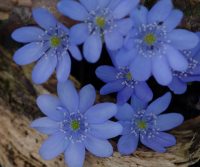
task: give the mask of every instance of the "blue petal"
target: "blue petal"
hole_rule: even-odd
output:
[[[122,34],[115,29],[116,30],[112,30],[112,31],[105,34],[105,42],[108,49],[112,50],[116,50],[121,48],[123,44],[123,38]]]
[[[116,115],[115,114],[115,118],[116,118],[121,121],[131,120],[132,119],[135,112],[134,111],[132,107],[127,103],[123,104],[125,105],[118,105],[118,111]]]
[[[71,69],[71,60],[69,56],[68,52],[65,51],[61,54],[63,55],[59,55],[60,57],[58,59],[58,64],[56,70],[56,76],[58,81],[60,82],[64,82],[68,79]]]
[[[40,118],[35,120],[31,123],[31,127],[35,129],[41,133],[45,134],[50,135],[59,131],[60,125],[59,123],[52,120],[46,117],[42,117],[44,118]]]
[[[39,59],[43,54],[45,50],[44,49],[41,45],[35,42],[28,44],[21,48],[16,51],[13,58],[16,64],[22,65],[26,65],[31,63]]]
[[[85,86],[80,90],[79,95],[80,100],[79,101],[79,111],[84,113],[85,112],[94,104],[96,96],[96,92],[94,87],[90,84],[89,84]]]
[[[33,11],[33,15],[34,19],[38,24],[39,25],[43,28],[47,30],[48,29],[52,27],[55,27],[57,23],[57,21],[53,15],[46,9],[42,8],[35,8]]]
[[[141,136],[141,140],[142,144],[151,149],[157,152],[163,153],[167,150],[161,145],[153,138],[148,139],[148,137],[147,137],[142,138]]]
[[[110,0],[97,0],[99,8],[102,9],[109,5],[109,3],[112,1]]]
[[[134,124],[129,121],[120,121],[117,123],[120,123],[123,128],[123,130],[121,134],[122,135],[130,135],[132,131],[133,125]]]
[[[179,79],[180,78],[175,77],[174,76],[172,81],[168,86],[170,89],[171,90],[176,94],[182,94],[186,92],[187,88],[187,84]]]
[[[50,52],[47,56],[43,56],[37,63],[32,72],[32,78],[33,82],[37,84],[41,84],[47,81],[49,78],[53,73],[57,65],[57,56],[53,54],[56,54],[52,52],[51,54]]]
[[[137,51],[134,49],[128,50],[124,49],[120,49],[116,55],[116,62],[118,66],[122,66],[122,67],[130,65],[130,64],[134,59],[137,55]]]
[[[123,89],[124,87],[123,83],[122,85],[123,80],[118,80],[111,82],[106,84],[106,85],[101,88],[100,93],[102,95],[106,95],[112,93],[117,92]]]
[[[64,15],[71,18],[72,19],[76,20],[81,21],[85,20],[88,16],[89,15],[85,8],[78,2],[69,0],[60,0],[62,1],[58,2],[57,7],[60,12]]]
[[[152,8],[149,12],[148,15],[148,22],[150,23],[159,22],[163,22],[170,14],[172,10],[173,6],[172,1],[170,0],[161,0],[157,2]]]
[[[169,45],[166,45],[166,51],[167,57],[169,64],[171,67],[173,69],[177,71],[183,71],[187,70],[188,66],[188,62],[186,58],[177,50],[173,47]]]
[[[96,9],[96,8],[98,4],[97,5],[98,1],[96,0],[80,0],[80,1],[83,5],[89,12]]]
[[[117,98],[117,103],[121,105],[127,102],[132,95],[134,91],[133,88],[132,88],[125,86],[127,87],[124,87],[119,93],[118,91]]]
[[[100,139],[108,139],[113,138],[121,134],[122,130],[122,126],[118,123],[110,121],[106,121],[105,123],[101,124],[96,124],[90,125],[90,132],[89,132],[91,135]]]
[[[137,111],[145,109],[147,105],[147,102],[144,101],[140,99],[135,95],[133,95],[131,99],[131,104],[135,112],[136,111]]]
[[[67,147],[69,143],[68,139],[67,141],[65,135],[66,134],[59,132],[61,133],[57,133],[49,137],[42,145],[39,152],[40,156],[45,160],[50,160],[56,157],[60,154],[64,152]]]
[[[158,115],[163,112],[167,109],[171,101],[171,92],[170,94],[169,92],[165,94],[151,103],[148,107],[147,109],[147,113],[152,113]]]
[[[61,102],[60,101],[56,96],[48,95],[42,95],[37,98],[37,104],[41,111],[47,116],[51,119],[55,121],[62,121],[64,118],[64,113],[63,113],[58,110],[57,111],[57,107],[61,106]]]
[[[166,56],[158,57],[160,56],[155,56],[154,58],[153,56],[152,65],[152,72],[157,82],[162,85],[168,85],[172,80],[172,73],[167,61],[165,57]]]
[[[43,33],[44,35],[44,31],[41,29],[37,27],[29,26],[31,27],[24,27],[16,29],[12,34],[12,38],[16,41],[24,43],[34,42],[39,40],[39,38]]]
[[[120,2],[114,10],[113,13],[114,18],[119,19],[120,19],[128,15],[133,8],[139,3],[139,0],[133,0],[135,1],[131,0],[124,0]]]
[[[198,36],[194,33],[187,30],[179,29],[178,29],[171,31],[169,34],[169,38],[171,41],[172,46],[176,48],[182,50],[195,48],[199,41],[199,40]]]
[[[111,82],[116,80],[117,71],[114,67],[105,65],[98,67],[95,72],[98,78],[102,80],[102,81],[108,83],[106,82]]]
[[[97,35],[92,35],[88,37],[83,46],[83,50],[84,56],[88,62],[93,63],[97,62],[99,60],[102,49],[102,43],[101,38],[99,34],[95,34]]]
[[[147,102],[151,101],[153,97],[153,93],[149,86],[148,86],[146,82],[139,82],[139,83],[135,85],[135,94],[142,100],[143,100]]]
[[[173,10],[165,21],[164,20],[163,26],[165,26],[167,31],[169,32],[171,31],[180,24],[183,17],[183,12],[179,10]]]
[[[79,23],[81,24],[77,24],[73,26],[72,27],[70,30],[70,39],[73,44],[79,44],[77,45],[84,43],[82,42],[86,42],[85,41],[89,35],[88,25],[84,23]]]
[[[172,129],[182,124],[184,120],[183,116],[180,114],[175,113],[171,113],[169,114],[165,114],[158,116],[157,120],[156,125],[160,132],[161,131],[167,131]]]
[[[138,55],[134,60],[131,65],[130,68],[130,70],[132,74],[133,75],[135,80],[142,81],[146,81],[151,75],[151,59],[149,58],[144,57],[140,55]]]
[[[133,22],[133,25],[137,27],[138,27],[143,24],[147,24],[147,16],[148,12],[147,8],[141,5],[139,6],[135,9],[132,11],[130,15]]]
[[[102,123],[106,121],[112,117],[117,113],[117,106],[115,104],[111,103],[99,103],[101,104],[97,104],[90,108],[85,114],[86,120],[87,118],[88,123],[97,124]]]
[[[63,83],[58,83],[57,88],[58,95],[63,105],[67,108],[69,112],[77,112],[79,103],[79,97],[77,92],[75,88],[73,83],[72,82],[68,80],[69,81],[67,81]]]
[[[129,18],[125,18],[127,19],[122,19],[116,22],[117,28],[117,29],[122,35],[126,35],[132,27],[133,25],[132,20]]]
[[[129,155],[134,152],[136,151],[138,145],[139,137],[134,135],[135,134],[130,134],[132,135],[125,135],[120,138],[117,145],[119,153],[123,155]]]
[[[68,167],[82,167],[84,163],[85,157],[85,148],[84,144],[80,143],[70,143],[64,154],[65,158],[65,161]]]
[[[156,136],[155,141],[164,147],[168,147],[173,146],[176,144],[176,140],[174,136],[170,134],[163,132],[158,132],[160,133]]]
[[[76,46],[70,46],[69,48],[70,54],[71,52],[72,57],[79,61],[83,60],[82,59],[82,55],[78,47]]]
[[[107,140],[103,140],[96,138],[92,136],[87,136],[87,138],[84,143],[85,143],[85,146],[87,150],[96,156],[101,157],[109,157],[113,154],[113,150],[112,146]]]
[[[193,75],[195,76],[190,76],[182,78],[180,79],[184,82],[189,82],[200,81],[200,75]]]

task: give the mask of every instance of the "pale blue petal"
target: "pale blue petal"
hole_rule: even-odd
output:
[[[183,71],[187,70],[188,66],[188,62],[187,60],[178,50],[171,46],[170,45],[166,45],[166,53],[169,64],[173,70],[174,69],[176,71]]]
[[[160,133],[156,136],[155,141],[164,147],[168,147],[173,146],[176,144],[176,140],[174,136],[170,134],[163,132],[158,132]]]
[[[68,80],[69,81],[67,81],[63,83],[58,83],[57,88],[58,95],[62,103],[67,109],[70,112],[76,112],[78,111],[79,101],[79,97],[77,92],[75,88],[73,83],[72,82]]]
[[[199,40],[198,36],[194,33],[187,30],[181,29],[177,29],[172,31],[169,33],[169,38],[171,41],[172,46],[178,49],[183,50],[195,48],[199,41]]]
[[[173,8],[173,5],[171,0],[161,0],[157,2],[152,8],[149,12],[148,15],[148,23],[161,22],[163,22],[170,14]]]
[[[121,91],[118,92],[117,97],[117,102],[120,106],[121,105],[127,102],[130,98],[134,92],[133,88],[127,87],[128,86],[124,87]]]
[[[80,1],[83,5],[89,12],[93,10],[95,10],[98,5],[98,1],[96,0],[80,0]]]
[[[171,98],[171,92],[170,94],[169,92],[165,94],[151,103],[147,108],[147,113],[152,113],[158,115],[166,110],[170,104],[171,100],[172,96]]]
[[[159,57],[160,56],[155,56],[154,58],[153,56],[152,65],[152,71],[153,75],[158,83],[162,85],[168,85],[172,80],[172,72],[169,66],[165,56]]]
[[[81,89],[79,93],[79,99],[80,97],[79,104],[79,111],[83,113],[87,111],[94,103],[96,98],[96,92],[94,87],[90,84],[87,85],[82,88]]]
[[[69,48],[70,54],[71,52],[72,57],[79,61],[83,60],[82,59],[82,55],[78,47],[76,46],[70,46]]]
[[[112,93],[117,92],[123,89],[124,87],[123,83],[122,85],[123,80],[118,80],[108,83],[101,88],[100,93],[102,95],[106,95]]]
[[[12,34],[12,38],[16,41],[24,43],[35,42],[35,41],[39,41],[40,38],[39,37],[44,34],[44,31],[41,29],[37,27],[29,26],[31,27],[24,27],[16,29]]]
[[[71,69],[71,60],[69,56],[68,51],[67,53],[66,51],[62,53],[58,59],[58,62],[56,70],[56,76],[58,81],[60,82],[64,82],[68,79]]]
[[[86,110],[85,116],[88,123],[90,123],[97,124],[102,123],[106,121],[112,117],[117,113],[117,106],[115,104],[111,103],[99,103],[101,104],[97,104],[92,107],[87,111]]]
[[[36,42],[34,42],[29,44],[28,44],[24,46],[16,51],[13,58],[16,64],[21,65],[26,65],[31,63],[37,60],[43,55],[45,50],[44,49],[41,45]]]
[[[140,99],[135,95],[133,95],[131,99],[131,104],[134,110],[135,111],[139,111],[145,109],[147,105],[147,102],[144,101]]]
[[[56,18],[46,9],[44,8],[36,8],[34,9],[33,10],[33,16],[34,20],[38,23],[38,25],[47,30],[48,29],[56,26],[57,22]]]
[[[62,1],[58,2],[57,7],[60,12],[64,15],[72,19],[76,20],[81,21],[85,20],[88,16],[89,15],[87,11],[79,2],[68,0],[60,0]]]
[[[182,124],[184,120],[183,116],[181,114],[173,113],[168,113],[170,114],[165,114],[158,116],[156,123],[156,127],[160,130],[158,131],[167,131],[172,129]]]
[[[117,29],[122,35],[126,35],[132,27],[133,25],[133,23],[131,19],[129,18],[125,18],[127,19],[122,19],[116,22],[117,28]]]
[[[123,44],[123,37],[121,33],[115,29],[116,30],[112,30],[112,31],[105,34],[105,42],[108,49],[112,50],[116,50],[121,48]]]
[[[148,80],[148,79],[151,75],[151,67],[152,69],[151,63],[151,59],[149,58],[144,57],[140,55],[138,55],[134,60],[131,65],[130,68],[130,70],[132,74],[133,75],[135,80],[141,81],[145,81]]]
[[[32,72],[32,78],[33,82],[37,84],[41,84],[47,81],[53,73],[57,65],[57,56],[53,54],[56,54],[52,52],[50,53],[46,53],[48,54],[47,56],[43,56],[37,63],[34,68]]]
[[[125,105],[118,105],[118,111],[116,115],[115,114],[115,118],[121,121],[125,121],[130,120],[132,119],[135,112],[131,106],[132,105],[130,105],[127,103],[123,104]]]
[[[125,135],[120,138],[117,145],[119,153],[123,155],[129,155],[136,151],[138,145],[139,139],[139,137],[133,134],[129,134],[131,135]]]
[[[182,94],[186,92],[187,88],[187,84],[179,79],[180,78],[175,77],[174,76],[172,81],[168,86],[170,89],[171,90],[176,94]]]
[[[45,160],[50,160],[56,157],[62,153],[64,152],[67,147],[69,143],[69,142],[66,138],[65,134],[60,132],[61,133],[57,133],[49,137],[42,145],[39,151],[40,156]]]
[[[37,104],[41,111],[47,116],[51,119],[55,121],[62,121],[64,118],[64,113],[63,113],[58,110],[57,111],[57,107],[61,106],[61,102],[60,101],[56,96],[48,95],[40,95],[37,99]]]
[[[139,6],[135,9],[132,11],[130,15],[133,22],[133,25],[138,27],[139,26],[143,24],[147,24],[147,16],[148,12],[147,8],[141,5]]]
[[[52,120],[47,117],[42,117],[44,118],[40,118],[35,120],[31,123],[31,128],[33,128],[40,132],[41,133],[45,134],[50,135],[59,131],[60,125],[59,123]]]
[[[133,124],[129,121],[121,121],[117,122],[120,123],[123,128],[123,130],[121,134],[122,135],[130,135],[132,131]],[[133,117],[132,116],[132,118],[133,118]]]
[[[120,2],[114,10],[113,13],[114,18],[119,19],[120,19],[128,15],[131,11],[132,10],[134,9],[139,2],[139,0],[133,0],[135,1],[131,0],[124,0]]]
[[[175,28],[180,24],[183,17],[183,12],[179,10],[175,10],[177,9],[173,10],[165,21],[164,20],[163,26],[165,26],[167,31],[169,32],[173,30]]]
[[[85,143],[85,146],[87,150],[96,156],[101,157],[109,157],[113,154],[113,150],[112,146],[107,140],[103,140],[96,138],[92,136],[87,136],[87,138],[84,143]]]
[[[68,167],[82,167],[84,163],[85,157],[85,147],[83,143],[70,143],[65,152],[64,151],[65,161]]]
[[[95,34],[97,35],[92,35],[87,38],[83,46],[83,50],[84,56],[88,62],[93,63],[97,62],[99,59],[101,54],[102,48],[102,42],[101,38],[99,34]]]
[[[148,86],[146,82],[139,82],[139,83],[135,85],[135,94],[141,99],[147,102],[151,101],[153,97],[153,93],[149,86]]]
[[[121,134],[122,132],[122,126],[118,123],[110,121],[106,121],[105,123],[101,124],[96,124],[90,125],[90,132],[89,132],[91,135],[100,139],[108,139],[113,138]]]
[[[116,80],[117,70],[112,66],[105,65],[98,67],[95,72],[98,78],[102,80],[102,81],[108,83],[106,82],[111,82]]]
[[[89,32],[88,25],[84,23],[79,23],[81,24],[77,24],[73,26],[72,27],[70,30],[70,41],[74,44],[79,44],[77,45],[84,43],[82,42],[86,42],[85,41],[89,35]]]

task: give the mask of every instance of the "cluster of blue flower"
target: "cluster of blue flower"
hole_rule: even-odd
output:
[[[147,104],[153,99],[153,92],[146,82],[152,75],[160,85],[167,86],[176,94],[181,94],[186,91],[188,82],[196,81],[200,81],[200,46],[199,41],[200,33],[195,33],[182,29],[175,29],[181,22],[183,15],[181,11],[174,8],[171,0],[160,0],[149,10],[145,7],[139,4],[139,0],[61,0],[57,5],[58,10],[64,15],[79,22],[70,28],[65,27],[62,23],[58,22],[54,16],[47,10],[43,8],[38,8],[33,10],[33,16],[35,20],[40,27],[33,26],[23,27],[13,31],[12,38],[20,43],[28,43],[14,53],[14,61],[20,65],[25,65],[33,62],[38,61],[32,72],[32,78],[35,84],[41,84],[46,82],[55,70],[58,83],[57,89],[58,97],[51,95],[42,95],[37,98],[37,105],[46,116],[32,122],[31,126],[40,132],[49,135],[49,138],[45,141],[40,150],[40,154],[44,160],[49,160],[64,152],[66,164],[70,167],[81,167],[84,163],[86,149],[96,156],[103,157],[108,157],[112,155],[113,151],[112,145],[107,140],[120,135],[118,143],[118,150],[123,155],[128,155],[134,152],[137,148],[139,141],[146,146],[158,152],[165,152],[167,147],[175,145],[176,141],[175,137],[165,132],[178,126],[183,122],[183,115],[176,113],[161,114],[169,107],[171,99],[171,94],[167,93],[150,104]],[[79,45],[83,45],[83,55],[86,60],[91,63],[97,62],[100,57],[104,43],[111,58],[114,66],[103,65],[96,69],[96,76],[107,84],[101,88],[100,93],[102,95],[117,92],[117,104],[111,103],[102,103],[94,105],[96,95],[96,91],[92,85],[87,85],[77,92],[72,82],[68,80],[71,67],[71,62],[70,55],[78,61],[82,60],[82,53],[79,48]],[[115,122],[108,120],[113,117],[119,121]],[[131,99],[130,105],[127,103]]]

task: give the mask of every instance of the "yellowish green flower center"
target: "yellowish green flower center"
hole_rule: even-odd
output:
[[[156,35],[149,33],[151,34],[147,34],[144,38],[145,43],[148,45],[153,45],[156,41],[157,40],[155,36]]]
[[[80,125],[79,121],[75,120],[72,120],[71,122],[71,126],[72,130],[76,131],[77,130],[80,128]]]
[[[132,80],[132,76],[130,72],[125,75],[127,76],[125,76],[128,81],[131,81]]]
[[[106,22],[105,18],[103,17],[96,17],[96,25],[100,27],[101,28],[103,28],[105,26]]]
[[[147,127],[147,123],[145,121],[141,120],[137,122],[137,125],[139,129],[146,129]]]
[[[60,45],[61,41],[62,40],[58,37],[56,36],[52,36],[54,37],[51,37],[50,42],[52,47],[58,47]]]

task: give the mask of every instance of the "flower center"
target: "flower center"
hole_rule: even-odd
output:
[[[104,17],[98,17],[100,16],[96,17],[96,25],[100,27],[100,28],[104,28],[106,23],[106,21]]]
[[[147,128],[147,123],[143,120],[139,120],[137,123],[138,128],[143,130]]]
[[[132,79],[132,76],[130,72],[128,72],[125,76],[125,78],[129,81],[133,80]]]
[[[52,36],[54,37],[51,37],[50,42],[52,47],[58,47],[60,45],[61,41],[62,40],[58,37],[56,36]]]
[[[76,131],[77,130],[80,128],[80,125],[79,121],[75,120],[72,120],[71,122],[71,126],[72,130]]]
[[[147,34],[144,38],[145,43],[148,45],[153,45],[156,41],[157,40],[154,34],[148,33],[150,34]]]

